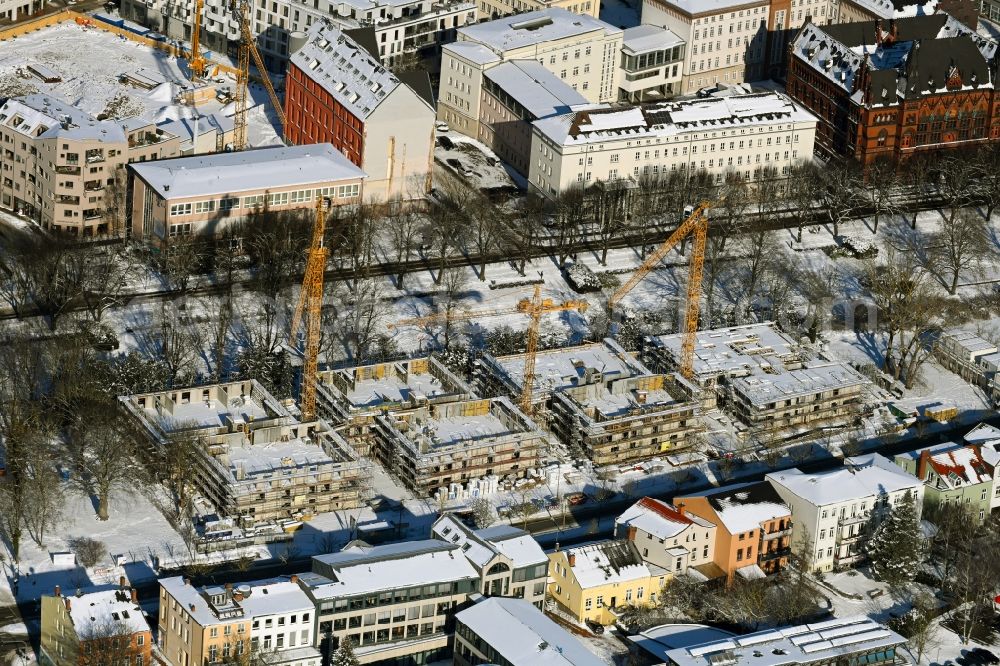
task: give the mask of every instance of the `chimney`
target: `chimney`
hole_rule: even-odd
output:
[[[68,597],[64,598],[65,606],[67,612],[71,611],[71,599]]]
[[[61,596],[61,587],[60,585],[56,585],[54,589],[54,596],[59,597]]]
[[[190,578],[185,577],[183,580],[185,586],[189,586],[191,583]]]
[[[627,537],[629,541],[635,541],[635,537],[637,533],[637,527],[631,524],[628,529],[628,535]]]
[[[233,588],[232,584],[227,582],[225,585],[225,592],[227,600],[232,599],[233,595]]]
[[[917,477],[922,481],[926,480],[925,476],[930,459],[930,451],[925,450],[920,453],[919,461],[918,459]]]
[[[123,574],[119,579],[119,587],[123,589],[127,587],[127,582],[126,578]]]
[[[290,578],[290,582],[294,584],[296,584],[299,582],[299,578],[297,574],[292,574]]]
[[[576,555],[573,553],[569,553],[567,556],[568,562],[568,566],[571,568],[575,566],[576,559]]]
[[[647,400],[647,391],[641,390],[637,392],[637,402],[640,404],[646,404]]]
[[[131,588],[130,590],[131,602],[136,605],[139,603],[137,590],[135,588]]]
[[[676,505],[677,510],[681,516],[685,516],[686,515],[685,508],[685,503],[681,502],[677,504]]]
[[[194,603],[190,603],[192,604],[189,604],[189,608],[192,613],[196,611],[196,606]]]
[[[235,602],[241,602],[244,598],[243,593],[237,590],[235,593],[233,593],[232,597]]]

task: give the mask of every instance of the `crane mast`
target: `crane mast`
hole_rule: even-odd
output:
[[[693,360],[700,309],[700,303],[708,226],[708,219],[705,213],[713,204],[707,201],[701,203],[681,225],[658,247],[653,251],[633,274],[608,300],[608,310],[613,313],[615,307],[637,284],[643,280],[676,245],[689,236],[693,236],[693,246],[689,274],[685,313],[685,324],[680,367],[681,375],[686,379],[693,379]]]
[[[286,123],[286,115],[275,91],[262,58],[256,46],[255,39],[250,26],[250,14],[251,8],[249,0],[236,0],[235,10],[238,16],[241,38],[238,56],[238,65],[235,100],[234,127],[234,143],[236,151],[248,148],[247,123],[247,116],[249,95],[248,90],[250,74],[250,62],[252,58],[278,117],[280,135],[283,136]]]
[[[329,251],[324,242],[326,216],[323,197],[316,197],[315,218],[312,237],[307,257],[306,268],[298,303],[294,312],[290,333],[289,345],[295,348],[298,331],[304,318],[306,322],[305,349],[302,380],[301,404],[302,418],[305,422],[316,417],[316,388],[317,378],[325,265]]]
[[[199,80],[203,79],[205,74],[207,63],[206,59],[201,55],[200,44],[200,35],[201,21],[204,4],[203,0],[197,0],[195,6],[194,23],[192,33],[192,46],[190,55],[189,66],[193,74],[193,78]]]

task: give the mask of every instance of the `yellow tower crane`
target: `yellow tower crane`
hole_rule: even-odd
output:
[[[682,376],[689,380],[693,377],[694,350],[700,310],[700,302],[708,226],[708,219],[705,214],[711,206],[711,202],[702,202],[680,226],[657,248],[649,255],[628,281],[623,284],[608,300],[608,309],[612,314],[615,307],[638,283],[642,281],[677,244],[690,235],[694,236],[686,300],[685,325],[680,368]]]
[[[204,4],[203,0],[197,0],[195,6],[194,22],[191,43],[192,45],[189,60],[189,66],[195,80],[203,80],[207,65],[207,61],[201,53],[200,46],[200,35],[201,21]]]
[[[305,351],[302,379],[301,404],[302,420],[307,421],[316,417],[316,390],[319,348],[321,329],[321,313],[324,285],[325,266],[329,251],[324,242],[326,219],[325,203],[323,197],[317,197],[315,211],[315,221],[300,296],[292,320],[289,343],[291,347],[296,347],[298,331],[303,319],[306,318]]]
[[[518,402],[520,409],[530,417],[533,411],[531,402],[540,321],[543,314],[562,311],[574,310],[582,313],[587,310],[588,304],[585,300],[570,299],[557,304],[550,298],[541,298],[540,285],[535,285],[532,298],[522,298],[517,304],[514,310],[494,310],[454,312],[450,311],[426,316],[401,320],[388,328],[407,326],[420,326],[442,322],[449,326],[451,322],[478,319],[484,317],[505,315],[517,312],[528,315],[530,319],[527,334],[522,390]]]
[[[251,6],[249,0],[235,0],[234,11],[238,12],[241,36],[239,53],[235,100],[234,127],[234,144],[236,150],[242,150],[248,147],[247,129],[248,91],[250,72],[250,61],[252,57],[278,117],[280,125],[280,134],[283,138],[286,119],[282,105],[272,85],[262,58],[256,46],[255,40],[250,24]]]

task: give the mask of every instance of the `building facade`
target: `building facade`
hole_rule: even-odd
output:
[[[720,572],[714,564],[716,526],[711,522],[685,511],[684,507],[675,507],[654,498],[644,497],[615,519],[615,537],[628,539],[635,547],[644,561],[677,576],[687,575],[691,569],[708,579],[719,577]]]
[[[163,451],[175,440],[191,441],[198,456],[192,484],[220,515],[231,519],[238,528],[263,533],[267,527],[279,534],[283,525],[311,518],[318,513],[357,507],[361,500],[361,488],[368,471],[366,462],[359,458],[343,438],[322,421],[300,422],[256,381],[244,381],[120,397],[122,405],[148,435],[153,449]]]
[[[917,155],[960,147],[972,147],[1000,138],[1000,115],[994,89],[997,42],[974,32],[944,12],[888,20],[817,27],[809,23],[798,33],[790,48],[787,90],[789,95],[811,110],[819,119],[817,145],[824,153],[850,156],[866,165],[878,160],[897,162]]]
[[[53,595],[41,595],[40,663],[49,666],[97,666],[127,660],[128,666],[152,666],[152,634],[139,604],[137,591],[128,585],[123,576],[118,587],[97,588],[65,597],[57,585]]]
[[[931,509],[941,506],[962,507],[981,523],[989,517],[995,494],[995,467],[983,457],[981,445],[946,443],[896,455],[895,462],[903,469],[918,478],[924,485],[924,506]]]
[[[649,567],[641,558],[633,543],[627,540],[613,540],[591,545],[555,551],[549,555],[550,563],[549,596],[562,608],[580,622],[593,622],[603,625],[614,624],[627,606],[654,606],[660,592],[672,575],[670,571]]]
[[[551,415],[551,428],[565,444],[600,466],[627,464],[680,452],[691,445],[700,427],[695,403],[687,399],[680,385],[684,380],[678,375],[653,374],[610,338],[603,342],[558,349],[541,351],[536,354],[532,401]],[[484,394],[518,396],[522,393],[525,354],[497,357],[486,354],[481,357],[476,379]]]
[[[791,553],[792,515],[790,509],[767,481],[726,486],[701,493],[681,496],[674,499],[674,505],[717,526],[713,561],[728,579],[738,576],[749,579],[777,573],[786,567]]]
[[[285,138],[295,144],[330,143],[367,174],[365,199],[380,201],[421,198],[430,190],[434,140],[434,108],[429,80],[425,71],[420,70],[400,75],[408,80],[403,81],[382,64],[373,44],[359,35],[360,42],[330,24],[316,22],[305,36],[303,45],[291,55],[285,82]]]
[[[251,219],[260,212],[313,211],[319,197],[328,205],[337,206],[359,203],[363,197],[366,174],[329,144],[309,145],[258,149],[146,162],[129,165],[131,199],[129,207],[131,236],[159,248],[168,248],[172,239],[192,235],[213,237],[220,234],[229,226]]]
[[[547,197],[554,197],[572,188],[589,187],[597,183],[635,182],[640,179],[653,180],[675,172],[707,171],[719,184],[728,172],[750,181],[760,177],[766,166],[783,175],[800,162],[812,159],[816,118],[803,107],[782,94],[769,92],[738,96],[658,103],[640,106],[582,111],[535,121],[529,179],[531,191]]]
[[[686,45],[683,39],[668,29],[651,25],[639,25],[624,30],[619,73],[619,101],[635,104],[662,100],[680,92]]]
[[[289,578],[270,579],[243,584],[196,588],[186,578],[174,577],[160,580],[158,641],[161,653],[175,666],[199,666],[218,663],[243,663],[258,659],[277,666],[320,666],[323,657],[314,644],[314,605],[308,595],[301,590],[297,575]]]
[[[124,233],[126,229],[116,228],[125,211],[114,210],[113,197],[108,195],[113,189],[124,190],[124,168],[126,164],[175,156],[180,152],[181,137],[165,131],[149,121],[133,119],[123,121],[97,120],[74,106],[47,95],[34,94],[6,99],[0,109],[0,206],[32,219],[45,229],[78,237],[91,237]]]
[[[887,517],[890,509],[904,501],[914,501],[918,509],[921,505],[924,491],[922,482],[879,454],[872,454],[845,459],[844,467],[827,472],[807,473],[794,469],[768,474],[765,478],[788,505],[795,519],[792,536],[792,549],[817,571],[826,572],[853,565],[864,558],[864,544],[876,526]]]

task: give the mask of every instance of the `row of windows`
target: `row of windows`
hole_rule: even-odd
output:
[[[241,208],[246,209],[255,209],[265,206],[281,206],[290,204],[312,202],[318,197],[339,198],[352,198],[360,196],[360,183],[345,185],[247,196],[242,198],[242,207],[240,197],[223,198],[216,200],[210,200],[172,204],[170,208],[170,216],[211,213],[218,209],[221,213]]]

